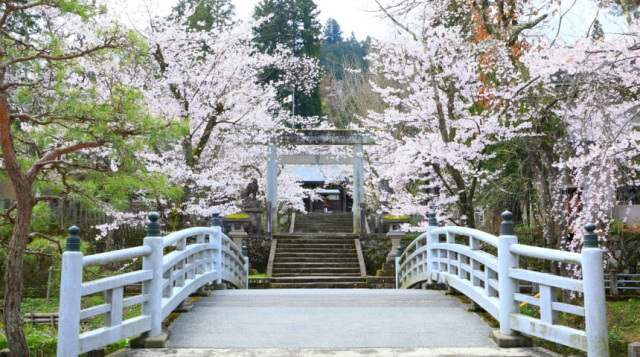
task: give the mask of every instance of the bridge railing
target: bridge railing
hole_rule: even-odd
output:
[[[70,234],[62,262],[57,357],[75,356],[103,347],[114,342],[144,333],[152,337],[161,334],[161,322],[181,303],[200,288],[212,282],[220,283],[224,281],[238,288],[248,288],[248,259],[232,240],[221,232],[221,226],[190,228],[161,237],[157,213],[150,213],[146,239],[143,246],[86,256],[81,253],[77,227],[69,228]],[[83,270],[89,267],[122,262],[131,262],[142,258],[142,269],[91,281],[83,281]],[[103,324],[86,332],[80,333],[81,320],[104,315]],[[83,307],[82,296],[104,295],[104,303],[89,307]],[[138,295],[124,297],[125,287],[141,283],[143,289]],[[141,315],[125,317],[125,308],[141,304]]]
[[[581,254],[518,244],[510,212],[504,212],[500,237],[477,230],[461,227],[437,227],[435,214],[431,214],[428,231],[413,241],[397,259],[397,283],[400,289],[423,283],[443,283],[463,293],[499,321],[501,334],[512,335],[518,332],[548,340],[588,352],[589,356],[608,356],[608,337],[603,272],[603,253],[598,247],[595,226],[591,224],[586,226],[585,242]],[[549,264],[571,264],[581,269],[582,279],[571,278],[520,267],[522,258],[531,258],[545,261]],[[585,330],[564,326],[559,317],[561,313],[583,317],[585,322]],[[519,284],[538,284],[540,292],[536,297],[519,293]],[[539,307],[539,313],[531,317],[521,313],[521,304]],[[571,294],[582,297],[573,299],[569,302],[560,302],[559,296]]]

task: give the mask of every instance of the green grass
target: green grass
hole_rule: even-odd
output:
[[[609,327],[610,356],[627,356],[627,343],[640,342],[640,297],[629,297],[620,300],[607,302],[607,311]]]
[[[609,331],[609,335],[610,357],[626,357],[628,354],[627,344],[635,342],[640,342],[640,297],[634,296],[620,299],[616,301],[607,301],[607,315]],[[532,338],[535,346],[539,346],[557,353],[564,355],[584,355],[585,352],[574,349],[558,344],[536,338]],[[580,329],[584,329],[584,320],[578,316],[563,313],[559,315],[560,324]],[[539,308],[535,306],[527,305],[519,310],[522,314],[536,318],[540,318]],[[499,328],[499,324],[489,313],[482,311],[477,313],[487,324],[493,328]],[[465,295],[452,295],[457,299],[463,303],[472,303]]]
[[[249,279],[263,279],[267,277],[266,273],[258,273],[260,274],[249,275]]]
[[[56,326],[25,323],[24,330],[27,337],[27,344],[30,350],[30,357],[47,357],[56,355],[57,337],[57,330]],[[21,309],[22,313],[31,313],[54,312],[58,311],[58,299],[51,299],[47,305],[45,299],[29,298],[25,298],[21,303]],[[81,321],[82,331],[88,331],[103,326],[104,322],[104,315],[100,315],[95,317]],[[82,299],[82,307],[86,308],[104,303],[104,298],[101,296],[89,296]],[[128,340],[122,340],[105,347],[106,354],[112,353],[127,346],[129,342]],[[140,305],[125,308],[123,319],[127,319],[140,315],[141,311]],[[8,345],[3,330],[3,326],[0,322],[0,349],[8,348]]]

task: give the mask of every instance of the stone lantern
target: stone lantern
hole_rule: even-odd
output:
[[[247,226],[251,220],[247,214],[243,212],[239,212],[225,217],[225,222],[232,224],[228,235],[240,249],[243,245],[243,240],[248,236],[245,230]]]

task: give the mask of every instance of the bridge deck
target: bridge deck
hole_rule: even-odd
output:
[[[216,291],[212,297],[199,299],[191,312],[183,314],[173,323],[167,353],[173,356],[219,356],[226,355],[249,356],[318,356],[327,353],[348,356],[380,356],[389,354],[408,356],[539,356],[534,350],[526,349],[499,350],[489,338],[490,329],[478,316],[463,309],[458,301],[435,291],[407,290],[356,290],[252,290]],[[158,350],[127,351],[127,356],[145,356],[158,355]],[[185,349],[179,355],[176,349]]]

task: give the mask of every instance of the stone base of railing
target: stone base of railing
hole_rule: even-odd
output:
[[[250,278],[249,281],[249,288],[250,290],[255,289],[268,289],[270,285],[271,280],[266,278]]]
[[[1,350],[0,351],[0,357],[9,357],[10,355],[10,350],[8,349],[3,349]]]
[[[174,310],[173,312],[185,313],[190,312],[193,308],[193,300],[191,299],[186,299],[188,300],[184,301],[177,306]]]
[[[628,346],[628,356],[631,357],[640,357],[640,342],[636,342],[634,343],[630,343]]]
[[[85,356],[86,357],[105,357],[106,355],[105,349],[96,349],[98,350],[93,350],[86,353]]]
[[[368,290],[369,289],[395,289],[395,276],[378,276],[376,277],[368,276],[366,280]]]
[[[446,284],[435,282],[431,282],[433,283],[423,283],[422,285],[422,289],[425,290],[448,290],[448,286]]]
[[[150,337],[145,334],[140,335],[133,337],[130,341],[130,348],[143,348],[147,349],[156,348],[165,348],[170,337],[170,331],[163,329],[159,335],[154,337]]]
[[[226,290],[228,289],[228,285],[226,283],[216,284],[218,283],[214,283],[210,285],[210,290],[216,291],[219,290]]]
[[[532,342],[531,338],[518,334],[510,335],[506,335],[502,334],[499,330],[493,330],[491,335],[491,339],[501,348],[527,347],[532,347]]]

